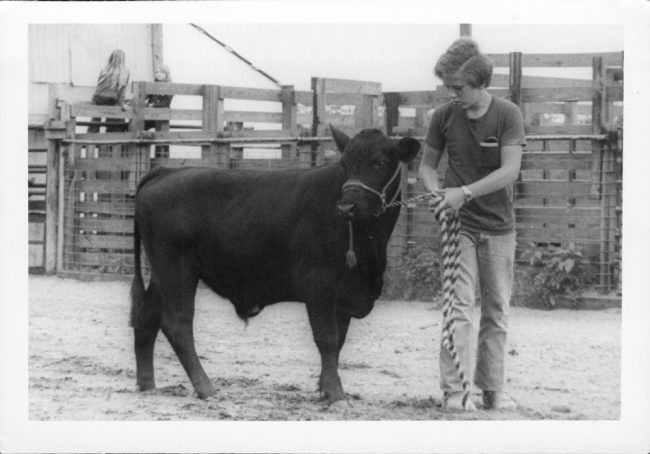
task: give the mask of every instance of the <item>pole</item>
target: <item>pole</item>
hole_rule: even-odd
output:
[[[460,36],[463,37],[467,37],[471,38],[472,36],[472,28],[471,24],[460,24]]]
[[[220,45],[226,50],[258,72],[271,81],[276,85],[282,89],[282,84],[276,79],[271,76],[259,68],[258,68],[251,62],[244,57],[229,46],[216,38],[210,34],[204,29],[192,23],[190,25],[206,36]]]

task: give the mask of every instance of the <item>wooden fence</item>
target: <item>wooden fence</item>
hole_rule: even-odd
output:
[[[136,82],[131,110],[80,102],[53,101],[54,115],[47,125],[48,149],[45,243],[45,264],[47,271],[78,276],[102,276],[132,272],[132,216],[136,183],[150,168],[157,166],[203,165],[227,169],[253,168],[314,167],[337,158],[326,125],[332,123],[351,133],[365,127],[379,127],[394,136],[407,134],[423,139],[431,111],[448,97],[442,88],[427,92],[385,93],[377,83],[313,78],[311,91],[299,91],[287,86],[275,91],[234,87]],[[516,100],[525,114],[528,143],[515,193],[520,250],[529,242],[558,244],[573,241],[582,246],[598,271],[599,283],[604,290],[614,286],[616,258],[620,251],[620,176],[620,148],[608,133],[607,124],[619,114],[622,97],[621,73],[615,66],[621,62],[609,54],[596,56],[592,61],[594,79],[588,83],[569,80],[566,87],[555,80],[542,87],[541,79],[522,76],[521,65],[529,60],[513,53],[507,59],[510,69],[507,87],[502,87],[507,76],[494,76],[492,94]],[[414,247],[435,248],[437,236],[431,214],[422,206],[405,207],[388,249],[390,270],[400,267],[404,254]],[[148,94],[173,95],[175,104],[186,97],[200,98],[200,109],[146,107],[145,101]],[[402,182],[406,198],[422,190],[415,176],[417,159]],[[85,128],[91,124],[124,131],[88,133]],[[145,122],[157,121],[155,132],[145,130]],[[124,125],[92,119],[105,118],[124,120]],[[250,108],[251,102],[264,108]],[[494,56],[498,66],[503,58]]]
[[[515,188],[515,203],[518,239],[518,257],[521,263],[522,252],[532,244],[566,245],[571,242],[581,246],[594,269],[599,287],[604,290],[620,284],[622,168],[622,141],[617,139],[622,134],[623,91],[622,54],[524,55],[513,53],[508,55],[490,55],[497,69],[508,68],[508,74],[494,73],[489,91],[495,96],[507,98],[519,105],[524,117],[527,144],[522,161],[522,169]],[[425,137],[431,114],[436,107],[449,100],[449,94],[442,86],[433,91],[421,92],[384,92],[387,134]],[[402,238],[401,246],[424,247],[433,243],[427,223],[431,215],[423,206],[412,206],[405,210],[398,226],[395,238]],[[524,76],[524,69],[531,67],[582,67],[591,68],[592,80],[566,79]],[[423,188],[416,178],[417,158],[409,170],[409,177],[403,189],[407,197],[423,192]],[[443,157],[442,167],[447,166]]]

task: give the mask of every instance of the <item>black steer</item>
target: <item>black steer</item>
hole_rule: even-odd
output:
[[[331,403],[345,398],[338,371],[339,353],[344,343],[351,317],[362,318],[370,312],[382,289],[386,260],[386,246],[399,214],[399,207],[384,208],[385,200],[399,196],[399,163],[412,160],[421,146],[413,139],[392,140],[377,130],[364,130],[351,139],[332,127],[333,137],[342,154],[341,161],[321,168],[278,171],[230,171],[205,168],[155,169],[143,178],[137,191],[134,239],[136,269],[131,292],[131,323],[134,328],[138,386],[142,390],[154,389],[153,349],[158,330],[162,330],[180,360],[200,398],[207,398],[216,392],[203,369],[195,350],[193,331],[195,295],[199,279],[217,293],[232,302],[239,317],[245,320],[257,314],[267,305],[283,301],[305,302],[315,342],[321,355],[322,368],[319,383],[322,397]],[[140,266],[140,241],[143,245],[151,267],[151,281],[145,292]]]

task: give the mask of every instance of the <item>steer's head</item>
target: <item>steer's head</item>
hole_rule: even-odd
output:
[[[400,163],[406,163],[414,158],[420,149],[420,145],[417,140],[410,138],[395,140],[388,137],[380,131],[375,129],[365,129],[350,139],[347,135],[331,126],[332,136],[342,154],[340,164],[346,172],[347,178],[342,188],[342,196],[338,204],[338,208],[340,215],[348,219],[361,219],[382,213],[386,204],[398,195],[400,184]]]

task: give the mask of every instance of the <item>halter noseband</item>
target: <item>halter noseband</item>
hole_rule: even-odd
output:
[[[401,164],[398,162],[397,168],[389,180],[382,189],[381,192],[374,189],[365,184],[360,179],[351,179],[346,181],[342,186],[342,191],[344,192],[348,189],[355,187],[361,188],[379,197],[381,204],[380,212],[375,213],[377,216],[384,213],[390,205],[394,203],[401,192],[401,188],[398,187],[389,203],[386,202],[386,192],[390,186],[401,173]]]

